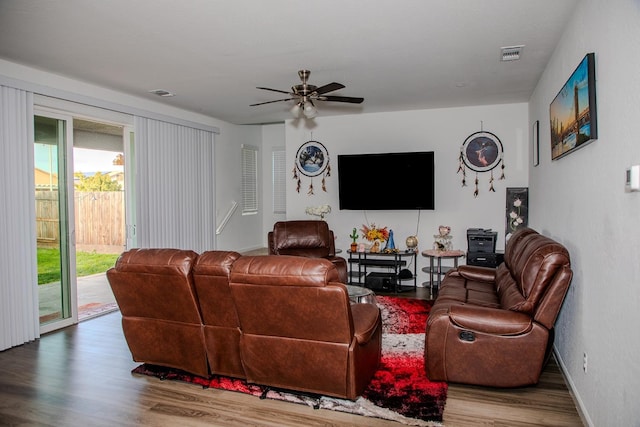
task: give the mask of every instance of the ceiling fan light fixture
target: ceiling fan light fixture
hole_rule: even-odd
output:
[[[311,119],[315,118],[317,116],[318,112],[317,108],[315,107],[311,101],[309,101],[304,104],[304,114],[306,118]]]
[[[296,103],[290,110],[290,111],[294,118],[300,118],[303,110],[301,105],[302,103],[298,102],[300,103]]]

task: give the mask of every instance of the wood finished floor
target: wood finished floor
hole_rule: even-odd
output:
[[[114,312],[44,336],[38,341],[0,352],[0,365],[4,369],[0,379],[0,426],[254,426],[300,427],[305,426],[401,426],[397,423],[325,410],[315,410],[306,406],[257,398],[232,392],[201,388],[197,386],[130,374],[137,363],[133,362],[122,333],[119,312]],[[535,387],[506,390],[450,384],[444,416],[444,426],[583,426],[557,365],[552,361],[545,369],[540,384]],[[401,295],[408,297],[425,297],[425,290],[420,290]]]

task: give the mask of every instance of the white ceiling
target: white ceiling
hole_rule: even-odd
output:
[[[548,61],[578,0],[179,0],[0,0],[0,58],[222,119],[235,124],[265,123],[287,120],[292,102],[282,102],[253,107],[249,104],[284,98],[281,94],[256,89],[257,85],[284,90],[300,82],[296,72],[303,68],[311,70],[310,83],[319,86],[336,81],[347,87],[331,95],[365,97],[361,105],[323,102],[317,104],[320,116],[521,102],[527,102]],[[500,47],[525,44],[520,61],[500,62]],[[164,88],[177,96],[163,99],[147,91]]]

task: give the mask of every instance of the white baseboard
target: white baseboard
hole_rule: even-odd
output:
[[[569,390],[570,394],[576,405],[577,410],[580,417],[584,425],[590,427],[595,427],[588,413],[571,377],[568,373],[568,370],[564,362],[560,356],[554,344],[553,349],[554,356]]]

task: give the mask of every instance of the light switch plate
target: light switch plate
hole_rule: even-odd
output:
[[[629,192],[633,192],[640,191],[640,165],[633,165],[626,170],[626,176],[625,191]]]

